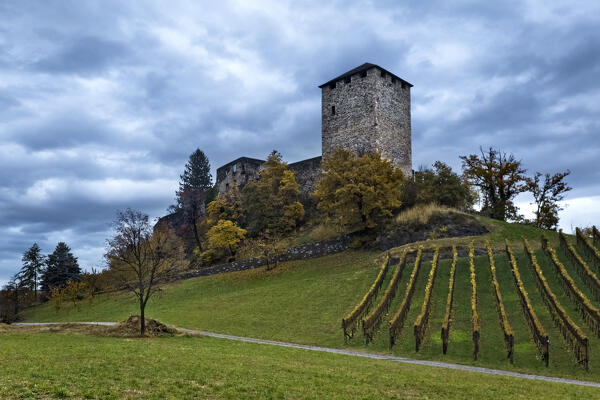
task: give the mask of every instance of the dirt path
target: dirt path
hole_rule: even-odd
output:
[[[370,353],[349,350],[315,346],[268,340],[245,337],[181,328],[176,328],[181,331],[193,335],[205,336],[217,338],[252,343],[261,344],[300,349],[374,359],[390,361],[449,369],[512,377],[533,380],[585,386],[600,388],[600,383],[529,374],[479,367],[433,361],[419,360],[382,354]],[[35,326],[60,325],[63,323],[17,323],[18,326]],[[81,324],[111,326],[116,325],[116,322],[76,322],[76,324]]]

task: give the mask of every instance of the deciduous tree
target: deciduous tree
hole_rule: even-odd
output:
[[[216,225],[212,226],[207,233],[207,239],[210,248],[224,251],[233,256],[239,243],[245,238],[246,230],[239,227],[233,222],[229,220],[219,220]]]
[[[359,157],[346,149],[337,149],[322,162],[323,175],[317,183],[317,189],[314,194],[318,199],[318,209],[325,214],[329,221],[350,230],[362,230],[368,228],[374,228],[386,222],[401,205],[401,197],[404,180],[402,172],[394,167],[392,163],[384,159],[377,153],[364,155]]]
[[[145,335],[145,311],[148,301],[158,290],[157,284],[160,280],[168,278],[175,269],[171,259],[174,250],[170,246],[165,233],[157,231],[153,234],[148,215],[131,209],[118,212],[113,224],[114,236],[107,241],[107,248],[105,256],[111,268],[116,272],[125,288],[133,293],[138,301],[140,312],[140,334]]]
[[[206,210],[208,215],[209,225],[215,225],[220,220],[228,220],[240,225],[241,223],[243,212],[241,193],[237,185],[233,183],[227,192],[218,195],[212,202],[208,203]]]
[[[548,229],[556,229],[559,221],[558,213],[562,209],[558,203],[563,200],[566,192],[572,190],[564,180],[570,173],[569,169],[567,171],[551,175],[547,173],[544,175],[537,171],[533,178],[527,178],[526,183],[526,189],[532,193],[536,207],[534,224],[539,228]]]
[[[268,231],[277,235],[289,233],[295,229],[304,216],[304,207],[299,201],[300,190],[294,174],[282,160],[278,152],[272,151],[259,174],[259,179],[248,183],[242,191],[244,211],[249,235],[255,236]]]
[[[436,161],[433,165],[433,169],[423,169],[415,173],[415,183],[417,187],[417,197],[416,201],[419,203],[434,203],[467,211],[472,209],[476,199],[477,195],[468,182],[452,171],[451,167],[440,161]]]
[[[483,198],[482,213],[486,214],[493,218],[505,221],[511,219],[519,219],[518,210],[513,201],[516,195],[525,191],[525,170],[521,165],[521,161],[515,159],[512,154],[508,155],[490,147],[487,153],[480,149],[481,155],[472,154],[468,156],[461,156],[463,175],[468,181],[479,189]]]

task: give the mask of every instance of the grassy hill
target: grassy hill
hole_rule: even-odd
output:
[[[497,250],[501,250],[505,236],[513,242],[524,283],[542,323],[550,335],[550,367],[546,368],[540,360],[519,302],[506,255],[500,251],[496,256],[498,277],[509,320],[515,332],[515,361],[513,366],[506,359],[505,347],[492,290],[487,257],[476,257],[479,309],[482,327],[480,357],[475,363],[472,358],[470,291],[467,258],[460,259],[457,269],[455,304],[448,355],[442,355],[440,334],[448,288],[450,260],[442,260],[432,298],[432,309],[428,332],[421,352],[415,353],[412,325],[421,307],[430,261],[423,265],[409,313],[398,344],[390,351],[387,336],[387,316],[373,343],[365,347],[360,332],[348,343],[344,343],[340,321],[362,298],[378,273],[381,253],[364,251],[350,251],[317,259],[284,263],[272,272],[260,269],[186,280],[164,285],[160,296],[151,303],[147,311],[150,317],[177,326],[245,336],[393,354],[410,357],[461,363],[526,372],[600,381],[600,352],[595,352],[600,344],[578,314],[573,303],[566,296],[546,255],[538,250],[538,258],[551,287],[571,317],[589,335],[592,351],[589,373],[577,365],[556,328],[535,284],[534,278],[520,243],[520,236],[531,238],[539,249],[540,231],[534,228],[481,219],[492,230],[488,235],[476,238],[476,245],[482,246],[485,238],[491,240]],[[78,310],[68,305],[56,313],[48,303],[25,311],[26,321],[119,321],[136,312],[136,302],[126,293],[110,293],[97,296],[92,304],[82,304]],[[423,242],[424,245],[466,245],[472,238],[457,238]],[[402,300],[409,274],[405,272],[400,283],[397,296],[389,310],[394,313]],[[581,290],[591,298],[593,297],[562,253],[561,257]],[[556,242],[556,234],[551,239]]]

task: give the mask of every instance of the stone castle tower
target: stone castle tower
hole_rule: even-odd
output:
[[[385,158],[393,162],[397,168],[401,169],[406,177],[412,177],[411,124],[410,93],[411,84],[375,64],[366,63],[319,86],[322,90],[322,153],[324,158],[337,147],[346,148],[360,155],[366,153],[377,151]]]
[[[352,151],[360,155],[371,152],[377,151],[401,170],[409,180],[412,176],[411,124],[410,93],[411,84],[377,65],[366,63],[319,86],[322,91],[322,156],[326,157],[336,148],[341,147]],[[241,157],[217,169],[217,182],[220,193],[226,192],[233,183],[241,187],[251,180],[258,178],[263,160],[245,157]],[[304,197],[309,198],[321,174],[321,156],[289,164],[290,169],[294,171]]]

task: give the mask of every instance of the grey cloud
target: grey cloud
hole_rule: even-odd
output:
[[[110,65],[116,67],[115,62],[127,56],[129,49],[121,44],[116,42],[94,37],[83,37],[77,39],[70,43],[65,44],[59,52],[37,62],[33,66],[36,70],[52,73],[58,73],[67,74],[71,73],[84,74],[98,72]]]

